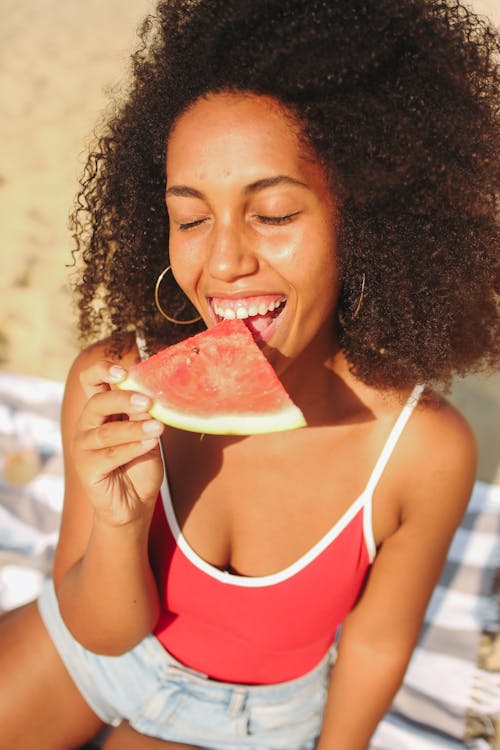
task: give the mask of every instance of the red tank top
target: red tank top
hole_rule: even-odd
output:
[[[200,558],[184,538],[176,520],[166,477],[155,509],[150,536],[150,558],[160,592],[161,612],[154,633],[167,650],[182,663],[215,679],[246,684],[268,684],[294,679],[315,667],[329,649],[339,626],[357,600],[370,565],[376,553],[371,518],[373,492],[396,443],[423,389],[417,385],[396,421],[364,491],[320,541],[292,565],[275,574],[259,577],[244,577],[222,571]]]

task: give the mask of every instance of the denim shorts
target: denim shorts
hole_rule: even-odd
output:
[[[329,676],[334,653],[333,648],[313,670],[294,680],[270,685],[249,685],[221,682],[184,666],[168,653],[161,643],[152,635],[148,636],[130,651],[120,656],[102,656],[86,650],[74,639],[62,620],[52,581],[47,581],[41,593],[38,604],[43,621],[69,673],[88,705],[106,724],[117,726],[125,719],[138,732],[165,740],[183,742],[214,750],[313,750],[320,732]]]

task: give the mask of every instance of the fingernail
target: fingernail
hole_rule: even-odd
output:
[[[130,399],[131,404],[138,409],[144,410],[148,407],[150,403],[150,399],[144,395],[138,394],[133,394]]]
[[[126,371],[121,367],[117,365],[112,365],[109,369],[109,373],[110,377],[114,380],[120,380],[124,378],[126,374]]]
[[[142,422],[142,428],[144,432],[151,434],[159,434],[163,429],[163,425],[155,420],[151,420]]]
[[[156,446],[158,444],[158,440],[156,438],[154,439],[150,439],[142,441],[142,445],[145,449],[149,450]]]

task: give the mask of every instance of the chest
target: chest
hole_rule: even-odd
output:
[[[372,425],[371,429],[347,428],[334,435],[323,429],[236,439],[207,436],[200,440],[199,436],[173,431],[167,433],[164,448],[172,506],[179,526],[189,546],[205,561],[218,568],[247,576],[266,576],[288,567],[307,552],[337,524],[341,527],[352,506],[363,492],[380,450],[383,429]],[[376,544],[390,533],[397,522],[397,505],[392,497],[390,481],[384,481],[377,490],[377,508],[372,518]]]

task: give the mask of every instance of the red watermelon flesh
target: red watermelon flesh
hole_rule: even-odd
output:
[[[243,320],[224,320],[203,332],[165,349],[131,368],[125,381],[119,384],[119,388],[143,392],[155,400],[149,414],[167,424],[187,430],[210,434],[231,434],[246,435],[298,428],[306,425],[301,411],[294,405],[273,369],[257,345]]]

